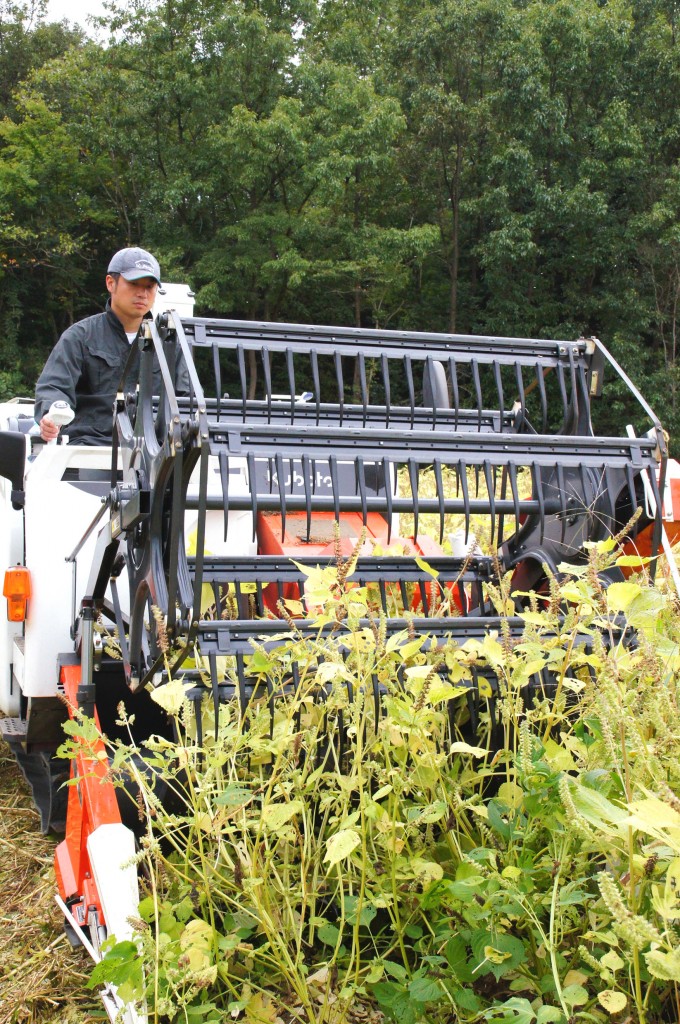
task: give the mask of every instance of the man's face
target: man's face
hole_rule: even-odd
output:
[[[154,277],[146,277],[131,282],[120,276],[116,279],[111,275],[107,275],[106,280],[107,288],[110,294],[112,310],[124,324],[134,321],[141,321],[144,316],[151,308],[154,302],[158,285]]]

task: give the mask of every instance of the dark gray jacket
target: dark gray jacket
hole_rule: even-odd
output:
[[[130,345],[122,324],[107,302],[106,310],[75,323],[64,332],[49,356],[36,385],[35,419],[39,422],[55,400],[64,400],[75,410],[75,416],[71,424],[63,429],[72,444],[111,445],[114,402],[126,362],[130,353]],[[177,375],[179,393],[186,392],[188,379],[184,363]]]

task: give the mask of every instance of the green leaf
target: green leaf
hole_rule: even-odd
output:
[[[328,863],[330,868],[350,856],[353,851],[361,844],[361,837],[358,832],[353,829],[345,829],[339,831],[330,837],[326,843],[326,853],[324,859],[324,863]]]
[[[415,561],[419,568],[433,578],[437,579],[440,573],[431,566],[420,556],[416,555],[415,557]]]
[[[588,994],[586,990],[582,985],[574,984],[565,987],[562,991],[562,995],[565,1002],[571,1007],[583,1005],[588,1002]]]
[[[528,1000],[524,998],[512,997],[499,1006],[491,1008],[484,1013],[484,1020],[492,1021],[496,1024],[531,1024],[536,1020],[536,1015]]]
[[[444,954],[449,965],[456,978],[461,982],[471,982],[474,977],[472,970],[468,962],[468,952],[466,943],[459,935],[455,935],[448,940],[444,948]]]
[[[240,806],[249,802],[252,798],[252,792],[248,788],[236,785],[231,785],[219,792],[214,799],[214,803],[219,806],[223,806],[231,808]]]
[[[271,832],[275,834],[279,832],[294,816],[302,812],[304,807],[302,801],[298,800],[294,800],[287,803],[281,804],[273,803],[265,805],[262,809],[261,816],[262,824]]]
[[[605,1010],[610,1014],[618,1014],[627,1006],[628,1000],[624,993],[607,989],[598,993],[598,1000]]]
[[[515,970],[526,958],[526,952],[524,944],[520,938],[504,933],[493,933],[487,930],[480,930],[473,931],[471,938],[471,945],[476,961],[473,973],[478,976],[490,973],[498,980],[503,976]]]
[[[423,1004],[441,999],[443,995],[442,988],[437,982],[426,977],[414,977],[409,985],[408,991],[412,1000]]]

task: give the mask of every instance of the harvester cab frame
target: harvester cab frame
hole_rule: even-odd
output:
[[[223,704],[235,701],[242,715],[263,694],[261,677],[248,672],[254,645],[272,652],[286,624],[278,617],[292,595],[308,615],[295,620],[299,635],[343,637],[343,622],[319,626],[305,597],[306,571],[316,565],[352,561],[354,580],[375,594],[371,623],[380,619],[388,636],[410,628],[426,636],[425,647],[524,628],[520,616],[499,617],[488,588],[511,571],[516,591],[539,590],[563,561],[585,561],[587,543],[621,534],[647,496],[647,509],[629,529],[629,539],[657,554],[663,530],[662,502],[667,456],[663,429],[642,396],[597,339],[569,341],[446,335],[199,318],[168,309],[143,325],[138,341],[140,370],[132,382],[127,369],[114,407],[112,449],[40,444],[21,429],[0,431],[0,542],[8,571],[19,567],[31,574],[24,618],[0,627],[0,707],[4,731],[33,789],[45,829],[66,824],[66,837],[56,850],[58,897],[70,927],[97,959],[104,934],[128,939],[137,899],[134,872],[135,828],[106,778],[106,751],[75,758],[65,805],[66,764],[54,759],[65,719],[85,711],[109,738],[118,735],[117,706],[123,701],[139,742],[171,727],[149,693],[178,678],[194,708],[198,743],[203,742],[201,706],[208,701],[217,724]],[[614,435],[596,430],[591,401],[612,389],[637,414],[636,430],[623,423]],[[483,712],[493,716],[499,680],[484,670],[492,695],[480,695],[475,668],[469,688],[467,728],[473,738]],[[114,989],[103,994],[112,1021],[120,1010],[130,1024],[144,1020],[143,1010],[121,1006]],[[0,410],[2,427],[33,414],[27,404],[10,403]],[[181,357],[189,370],[188,394],[175,392],[174,365]],[[548,692],[553,682],[545,671],[529,682],[525,699]],[[472,535],[480,521],[486,521],[486,552],[476,547]],[[462,555],[448,541],[453,516],[462,536]],[[371,695],[379,715],[383,690],[374,678]],[[264,682],[264,695],[273,715],[276,695]]]

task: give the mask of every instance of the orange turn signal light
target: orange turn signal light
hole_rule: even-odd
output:
[[[12,622],[21,622],[25,620],[27,611],[27,603],[32,593],[30,572],[26,567],[17,565],[5,571],[3,594],[7,599],[8,605],[8,620]]]

